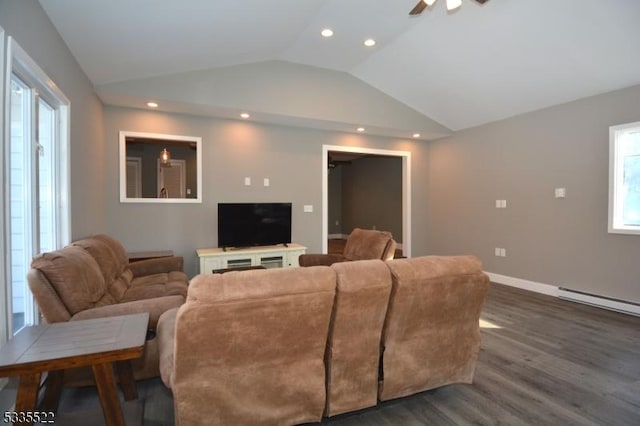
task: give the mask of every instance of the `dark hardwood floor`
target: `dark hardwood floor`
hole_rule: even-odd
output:
[[[640,318],[599,309],[500,285],[492,284],[482,315],[482,345],[474,385],[453,385],[384,403],[372,408],[323,420],[323,424],[344,425],[640,425]],[[173,425],[173,408],[171,394],[158,379],[138,382],[139,397],[144,403],[144,425]],[[98,405],[97,393],[91,388],[64,390],[61,410],[76,410]]]

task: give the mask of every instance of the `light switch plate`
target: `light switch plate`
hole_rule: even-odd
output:
[[[313,205],[304,205],[303,210],[304,212],[308,213],[313,212]]]
[[[251,184],[251,178],[249,177],[245,177],[244,180],[244,185],[246,186],[250,186]]]
[[[263,183],[264,187],[269,187],[270,185],[270,179],[268,178],[264,178]]]

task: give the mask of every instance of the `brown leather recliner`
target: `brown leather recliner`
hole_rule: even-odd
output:
[[[396,244],[391,233],[386,231],[370,230],[355,227],[347,239],[343,254],[305,254],[299,256],[299,266],[315,266],[322,265],[329,266],[337,262],[378,259],[383,260],[389,260],[394,258]]]

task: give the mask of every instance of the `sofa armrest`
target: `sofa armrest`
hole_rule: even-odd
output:
[[[347,260],[343,255],[339,254],[304,254],[299,256],[299,265],[304,267],[311,266],[329,266],[334,263],[343,262]]]
[[[159,368],[161,378],[166,387],[171,389],[173,385],[174,359],[175,332],[176,326],[176,319],[178,308],[174,308],[167,311],[160,316],[157,327],[157,335],[159,350]]]
[[[132,272],[134,277],[150,275],[160,273],[166,273],[174,271],[183,271],[183,267],[184,261],[182,256],[173,256],[171,257],[157,258],[138,261],[129,264],[128,266]]]
[[[185,300],[183,296],[176,295],[172,296],[166,296],[149,299],[139,300],[97,307],[89,309],[76,313],[70,320],[81,320],[99,318],[123,315],[147,312],[149,313],[149,329],[155,330],[159,317],[166,311],[181,306]]]

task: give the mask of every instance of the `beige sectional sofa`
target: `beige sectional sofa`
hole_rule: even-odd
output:
[[[185,305],[162,314],[158,324],[161,377],[174,395],[176,425],[234,424],[239,425],[267,424],[282,425],[319,421],[323,418],[376,405],[380,401],[401,397],[452,383],[472,383],[480,345],[479,316],[489,285],[479,260],[471,256],[459,256],[343,262],[328,266],[271,270],[259,270],[197,276],[192,280]]]
[[[107,235],[96,235],[75,242],[62,249],[42,254],[34,258],[27,276],[29,287],[46,322],[50,323],[146,312],[150,313],[149,326],[151,332],[147,341],[143,358],[134,362],[134,376],[139,379],[158,376],[158,341],[153,337],[159,316],[167,310],[183,305],[187,293],[188,279],[183,270],[183,257],[171,257],[130,263],[124,248],[118,241]],[[66,374],[69,380],[77,379],[75,384],[85,384],[84,375],[90,380],[90,375],[76,374]]]

